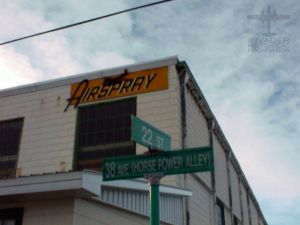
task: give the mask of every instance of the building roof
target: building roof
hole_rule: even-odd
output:
[[[61,78],[53,79],[45,81],[29,84],[15,87],[2,90],[0,90],[0,97],[5,97],[15,95],[28,93],[53,88],[64,86],[79,82],[85,79],[95,79],[103,77],[108,77],[110,76],[123,74],[126,69],[128,73],[129,72],[134,72],[142,70],[150,69],[177,64],[178,60],[177,56],[173,56],[165,58],[151,61],[149,61],[127,65],[113,68],[109,69],[100,70],[79,74],[68,76]]]

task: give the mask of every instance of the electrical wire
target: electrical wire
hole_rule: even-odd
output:
[[[172,1],[175,1],[173,0],[161,0],[163,1],[159,1],[131,8],[113,13],[98,17],[86,20],[68,25],[45,31],[37,33],[31,35],[25,36],[8,41],[0,43],[0,46],[19,41],[26,39],[27,39],[42,35],[57,31],[80,25],[102,19],[117,15],[128,12],[143,8],[144,8],[160,4]]]

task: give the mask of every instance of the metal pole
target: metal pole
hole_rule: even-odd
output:
[[[150,195],[150,225],[158,225],[160,224],[159,207],[159,191],[160,177],[156,175],[154,175],[149,177]]]

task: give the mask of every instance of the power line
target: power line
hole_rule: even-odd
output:
[[[98,17],[75,23],[68,25],[45,31],[22,37],[8,41],[1,43],[0,42],[0,46],[19,41],[26,39],[53,32],[68,28],[80,25],[94,21],[106,18],[124,13],[132,11],[139,9],[148,7],[164,3],[172,1],[175,1],[173,0],[161,0],[163,1],[159,1],[144,5],[131,8],[113,13]]]

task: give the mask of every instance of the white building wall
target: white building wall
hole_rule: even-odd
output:
[[[0,208],[18,208],[16,207],[24,208],[22,225],[73,225],[73,205],[74,207],[73,199],[52,199],[46,200],[42,200],[32,199],[25,201],[20,200],[16,203],[13,203],[13,201],[7,202],[1,202]]]
[[[240,198],[239,185],[238,176],[236,171],[232,164],[232,163],[229,164],[230,168],[230,177],[231,181],[232,199],[232,209],[235,216],[240,220],[241,220],[241,215],[240,202]]]
[[[198,182],[193,176],[189,175],[187,176],[188,184],[187,183],[188,187],[189,188],[193,190],[193,194],[189,199],[190,224],[193,225],[209,225],[213,224],[213,200],[212,195]]]
[[[133,212],[147,216],[149,215],[149,204],[150,206],[149,197],[149,192],[129,190],[128,189],[110,188],[103,187],[101,190],[102,193],[100,199],[105,202]],[[160,199],[159,201],[160,205],[159,210],[160,208],[160,216],[161,220],[175,225],[183,225],[184,215],[183,205],[183,201],[184,201],[182,196],[170,195],[171,194],[160,193]]]
[[[185,94],[186,98],[186,132],[187,132],[186,139],[186,148],[190,148],[204,146],[209,146],[209,133],[206,120],[204,116],[191,93],[186,89],[185,88],[186,92]],[[207,186],[211,188],[211,176],[210,172],[203,172],[201,173],[197,173],[197,175]]]
[[[259,219],[259,225],[265,225],[261,217]]]
[[[137,95],[137,116],[171,136],[171,149],[179,149],[181,146],[181,122],[180,102],[179,81],[177,76],[177,72],[175,66],[171,66],[168,68],[169,72],[168,80],[169,78],[169,88],[166,90],[151,92],[150,93]],[[141,146],[137,146],[137,151],[139,154],[145,152],[146,148]]]
[[[232,223],[231,214],[229,208],[225,207],[227,208],[224,208],[225,223],[225,225],[231,225]]]
[[[75,125],[75,110],[69,110],[65,114],[64,109],[66,105],[66,99],[69,95],[69,86],[28,93],[0,98],[1,111],[0,112],[0,121],[17,118],[24,117],[24,122],[18,160],[18,164],[17,175],[25,175],[46,173],[60,171],[66,171],[72,169],[73,148]]]
[[[241,194],[242,202],[243,218],[244,225],[250,225],[249,220],[248,206],[247,199],[247,195],[245,187],[241,182],[240,186],[241,184],[241,190],[242,196]]]
[[[250,225],[259,225],[258,222],[258,215],[257,210],[254,204],[252,199],[250,197],[250,206],[251,220],[252,224]]]
[[[40,224],[47,225],[73,225],[73,200],[71,199],[63,200],[65,199],[58,199],[56,200],[40,201],[36,201],[28,203],[25,207],[23,218],[23,225],[42,225]]]
[[[137,95],[137,115],[138,117],[171,136],[171,148],[172,150],[181,148],[181,126],[180,91],[179,82],[176,69],[174,65],[169,67],[169,88],[166,90]],[[167,184],[175,185],[176,183],[175,176],[167,176],[162,179],[161,182]],[[136,147],[137,154],[141,154],[148,150],[142,146],[137,144]]]
[[[224,204],[228,207],[229,207],[229,199],[228,180],[227,173],[226,158],[225,153],[221,145],[215,135],[213,135],[213,143],[214,155],[215,171],[216,187],[216,191],[217,197],[221,199]]]
[[[70,85],[54,88],[23,94],[0,98],[1,109],[0,114],[0,121],[25,117],[18,160],[17,173],[18,176],[46,173],[67,171],[72,169],[72,164],[74,149],[74,143],[76,120],[76,112],[71,105],[66,113],[64,110],[67,103],[66,99],[70,96]],[[171,136],[171,149],[179,149],[181,145],[180,101],[178,79],[175,66],[169,66],[169,89],[165,90],[141,94],[137,95],[137,116],[157,127]],[[175,176],[170,176],[164,179],[165,183],[175,184]],[[141,146],[137,145],[137,154],[141,154],[147,149]]]
[[[138,214],[134,213],[115,207],[109,205],[94,201],[88,201],[84,199],[75,199],[74,214],[74,221],[73,225],[131,225],[149,225],[149,218]],[[164,225],[165,223],[161,222],[160,224]]]

